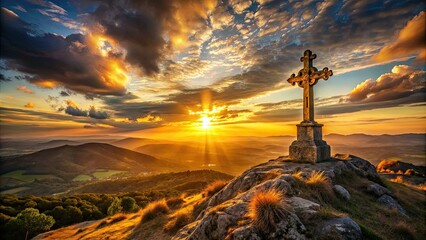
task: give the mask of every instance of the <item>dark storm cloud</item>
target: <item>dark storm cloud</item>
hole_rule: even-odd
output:
[[[146,74],[151,75],[159,72],[159,62],[164,59],[165,55],[170,54],[173,47],[174,40],[178,39],[179,44],[184,44],[190,36],[194,37],[195,30],[207,26],[206,19],[208,10],[215,5],[215,0],[201,1],[180,1],[158,0],[154,1],[148,0],[109,0],[105,1],[87,0],[81,5],[93,3],[97,4],[96,10],[87,15],[86,21],[89,27],[94,29],[101,28],[102,33],[118,42],[120,46],[127,50],[125,58],[127,62],[135,66],[142,68]]]
[[[88,116],[95,119],[105,119],[109,118],[109,116],[107,112],[101,111],[97,111],[94,106],[92,106],[89,111],[89,112]]]
[[[83,117],[87,116],[87,111],[84,111],[79,108],[75,106],[67,106],[65,109],[65,113],[70,115],[73,116],[85,116]]]
[[[113,120],[107,119],[96,120],[88,117],[79,117],[77,118],[73,116],[61,114],[56,114],[36,111],[28,109],[23,109],[0,107],[0,115],[1,119],[9,119],[26,121],[28,120],[28,116],[35,117],[41,121],[72,121],[84,124],[84,125],[88,125],[100,127],[99,123],[122,130],[126,131],[130,131],[139,130],[158,127],[161,126],[161,122],[142,122],[144,123],[136,122],[118,122]],[[6,130],[9,132],[22,132],[23,129],[27,129],[34,131],[34,123],[30,126],[26,126],[22,124],[14,124],[13,121],[1,121],[0,126],[2,130]],[[61,129],[61,127],[56,128],[45,124],[41,124],[44,126],[40,126],[40,130],[46,129],[50,130]]]
[[[124,118],[126,118],[131,121],[135,121],[139,118],[143,118],[147,116],[159,116],[164,119],[175,121],[186,120],[193,117],[188,115],[188,107],[182,104],[173,102],[136,102],[131,100],[139,99],[138,97],[130,93],[122,97],[103,97],[104,103],[108,106],[110,110],[114,111],[114,116]]]
[[[161,1],[106,1],[100,2],[96,10],[90,14],[90,19],[104,28],[105,34],[119,41],[120,45],[127,50],[126,60],[131,63],[139,66],[143,68],[148,75],[159,71],[157,63],[162,53],[165,42],[162,37],[162,19],[163,15],[167,15],[167,11],[170,11],[170,4],[166,1]],[[128,10],[133,9],[133,11]]]
[[[6,77],[4,74],[0,74],[0,81],[5,81],[6,82],[11,81],[11,79]]]
[[[99,56],[91,54],[90,49],[87,45],[86,37],[80,34],[73,34],[66,37],[53,34],[35,35],[32,26],[22,20],[15,14],[2,7],[1,12],[1,28],[2,26],[1,43],[2,47],[1,58],[6,60],[6,67],[11,70],[16,70],[32,76],[29,80],[32,83],[44,87],[53,87],[59,85],[84,94],[105,94],[120,95],[125,93],[125,87],[119,84],[112,84],[104,79],[103,73],[108,69],[107,61]]]

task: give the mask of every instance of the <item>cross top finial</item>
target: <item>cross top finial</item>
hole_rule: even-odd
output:
[[[304,55],[304,56],[300,58],[300,61],[304,63],[304,69],[309,70],[310,67],[313,67],[313,63],[312,62],[317,56],[316,54],[312,54],[312,51],[308,50],[305,50]]]

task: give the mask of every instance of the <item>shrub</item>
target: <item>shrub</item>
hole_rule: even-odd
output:
[[[108,206],[107,214],[110,215],[110,216],[118,213],[121,212],[122,209],[121,204],[121,200],[117,197],[116,196],[109,207]]]
[[[256,192],[250,201],[249,205],[249,209],[248,216],[251,220],[253,225],[258,229],[263,232],[269,232],[277,228],[277,224],[286,217],[287,211],[283,202],[283,196],[278,190],[272,189],[273,190]]]
[[[188,224],[192,221],[192,209],[188,208],[182,208],[175,212],[171,217],[168,222],[165,226],[165,230],[174,233],[178,230],[184,226]]]
[[[127,197],[123,197],[121,201],[122,210],[127,213],[136,212],[138,209],[139,208],[137,204],[136,205],[136,200],[134,198],[126,196]]]
[[[147,207],[143,210],[141,218],[141,223],[154,219],[155,217],[159,215],[166,214],[169,212],[169,208],[165,200],[163,200],[165,199],[154,202],[153,202],[147,205]]]
[[[220,191],[227,183],[226,181],[220,180],[216,180],[208,185],[204,190],[204,196],[205,196],[209,197],[214,195],[216,193]]]
[[[181,205],[185,202],[182,196],[178,196],[180,197],[173,197],[166,200],[167,205],[172,208],[175,208]]]
[[[20,213],[15,217],[11,218],[6,227],[10,230],[15,230],[14,232],[17,238],[25,236],[25,238],[32,237],[41,232],[47,231],[54,225],[55,221],[53,217],[42,214],[39,213],[39,210],[32,208],[27,208]]]
[[[316,170],[312,171],[308,179],[306,180],[306,184],[313,186],[321,186],[328,185],[329,183],[328,179],[325,175],[323,171],[314,171]]]
[[[35,201],[31,200],[27,202],[26,202],[24,206],[27,208],[36,208],[37,207],[37,203]]]

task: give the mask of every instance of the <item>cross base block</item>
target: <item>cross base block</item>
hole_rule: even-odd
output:
[[[322,140],[322,125],[315,122],[308,121],[304,121],[297,125],[297,140],[293,142],[290,146],[289,151],[289,158],[294,161],[299,162],[310,162],[312,163],[324,161],[330,159],[330,146],[326,142]]]

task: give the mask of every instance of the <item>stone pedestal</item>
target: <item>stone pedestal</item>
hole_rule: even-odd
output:
[[[297,140],[292,143],[289,148],[289,158],[292,160],[302,162],[312,162],[312,163],[324,161],[330,159],[330,146],[326,142],[322,140],[322,125],[315,122],[306,122],[304,121],[297,125]]]

